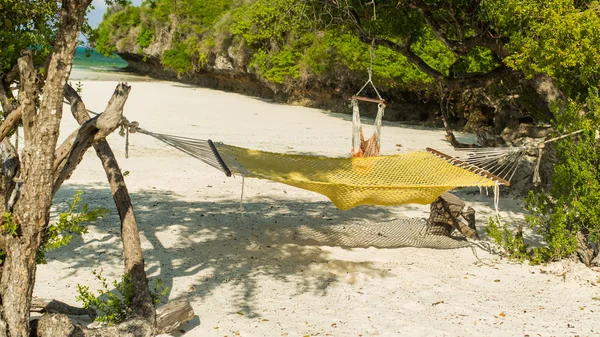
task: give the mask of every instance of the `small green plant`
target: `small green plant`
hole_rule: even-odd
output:
[[[74,234],[80,234],[87,233],[87,229],[82,223],[97,220],[110,212],[103,208],[89,210],[87,204],[82,205],[80,212],[75,212],[81,201],[81,191],[78,191],[71,202],[68,212],[60,213],[58,221],[48,226],[42,237],[42,242],[36,256],[36,262],[41,265],[46,263],[45,253],[52,250],[65,246],[72,240]],[[18,235],[19,230],[19,226],[10,212],[3,213],[3,221],[0,230],[2,234],[14,236]],[[4,262],[5,252],[0,249],[0,266]]]
[[[116,292],[112,292],[109,288],[109,284],[106,278],[102,276],[101,272],[93,270],[93,274],[101,283],[101,288],[97,290],[100,296],[95,296],[88,286],[77,285],[77,291],[79,295],[76,296],[76,300],[82,302],[84,308],[94,310],[98,315],[95,320],[110,325],[118,324],[126,319],[131,302],[132,292],[131,282],[128,274],[123,275],[120,282],[114,280],[112,284]]]
[[[542,262],[540,258],[539,249],[537,248],[530,248],[529,245],[524,242],[522,234],[522,228],[519,228],[516,234],[512,234],[509,230],[506,223],[500,223],[500,221],[490,217],[488,224],[484,229],[487,235],[494,240],[495,243],[504,250],[504,255],[510,259],[522,262],[527,260],[532,264],[538,264]]]
[[[95,221],[109,213],[108,210],[100,207],[92,210],[89,209],[87,204],[83,204],[79,212],[76,211],[81,201],[81,191],[77,191],[72,200],[68,212],[60,213],[58,221],[48,226],[42,237],[42,242],[37,254],[36,259],[37,263],[42,264],[46,263],[45,254],[50,251],[66,245],[73,239],[73,234],[82,234],[87,233],[87,229],[83,223]]]
[[[3,222],[0,226],[0,233],[3,235],[9,235],[14,236],[18,235],[19,225],[15,222],[11,213],[5,212],[3,215]],[[3,263],[6,255],[4,250],[0,248],[0,267]]]
[[[83,83],[79,81],[75,84],[77,93],[81,96],[83,91]]]
[[[2,231],[3,234],[7,235],[16,236],[18,233],[19,227],[17,223],[14,220],[12,213],[8,212],[3,213],[4,221],[1,227]]]
[[[106,278],[102,276],[100,272],[93,270],[93,274],[101,283],[101,287],[98,291],[99,296],[95,296],[88,286],[78,284],[76,300],[83,303],[84,308],[95,311],[98,314],[95,320],[110,325],[114,325],[122,322],[126,320],[130,310],[133,291],[130,276],[124,273],[120,281],[114,280],[112,283],[114,291],[109,290],[109,283]],[[150,291],[154,306],[160,304],[161,300],[168,292],[168,287],[165,287],[161,279],[157,279]]]

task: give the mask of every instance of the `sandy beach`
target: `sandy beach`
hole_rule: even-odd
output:
[[[495,213],[492,195],[481,194],[479,189],[462,189],[456,193],[475,209],[481,242],[437,242],[417,231],[429,214],[429,205],[410,205],[394,207],[361,206],[347,211],[337,210],[326,197],[282,184],[246,178],[241,204],[242,178],[230,178],[199,161],[142,134],[130,134],[129,158],[125,159],[125,139],[115,132],[108,139],[123,171],[135,207],[149,278],[162,280],[169,288],[168,300],[189,297],[197,317],[172,335],[177,336],[550,336],[600,336],[600,273],[572,260],[540,266],[514,264],[494,254],[483,228]],[[131,121],[138,121],[142,128],[155,132],[224,142],[233,145],[278,152],[342,156],[350,154],[351,115],[277,104],[258,98],[126,75],[132,89],[123,114]],[[89,232],[66,247],[48,254],[48,264],[39,266],[34,295],[58,299],[76,306],[77,283],[99,288],[91,270],[98,269],[109,281],[120,277],[123,269],[118,217],[101,164],[91,149],[77,170],[56,195],[54,213],[66,210],[70,199],[78,190],[89,207],[106,207],[111,214],[89,227]],[[382,131],[382,154],[392,154],[432,147],[442,151],[451,151],[442,131],[385,122]],[[102,112],[120,78],[75,72],[71,79],[83,83],[82,95],[88,109]],[[524,222],[523,202],[501,195],[500,217],[515,226]],[[62,140],[78,126],[66,105],[60,134]],[[529,232],[525,240],[536,243],[537,237]]]

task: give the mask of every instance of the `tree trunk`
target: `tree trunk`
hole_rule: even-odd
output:
[[[35,81],[35,74],[30,52],[25,52],[19,62],[21,85],[19,93],[19,101],[21,105],[25,141],[22,157],[22,174],[23,184],[20,190],[20,196],[14,207],[13,218],[18,228],[15,235],[5,236],[6,241],[5,258],[0,284],[1,307],[0,312],[0,336],[29,336],[29,313],[36,269],[36,254],[41,242],[41,235],[48,224],[54,184],[53,173],[54,154],[62,112],[63,89],[69,76],[79,33],[82,25],[85,11],[92,0],[64,0],[61,8],[55,47],[49,65],[43,93],[43,99],[36,110],[38,94]]]
[[[558,103],[558,107],[561,114],[564,111],[567,101],[565,96],[555,84],[553,78],[545,74],[540,74],[533,77],[529,82],[531,86],[541,101],[537,104],[546,120],[550,121],[555,117],[551,110],[552,105]]]
[[[94,148],[104,167],[118,213],[121,220],[121,231],[124,253],[125,273],[129,274],[134,291],[132,301],[132,315],[146,319],[148,323],[146,327],[147,331],[139,335],[152,335],[155,322],[155,315],[154,308],[148,287],[137,222],[129,194],[121,170],[107,141],[102,139],[99,143],[94,144]],[[72,106],[72,112],[76,120],[82,125],[86,124],[90,118],[84,105],[76,91],[68,85],[64,93]]]
[[[132,204],[120,169],[109,145],[104,139],[94,146],[104,166],[114,199],[122,224],[122,238],[124,250],[125,272],[129,274],[134,289],[131,308],[132,312],[126,321],[116,326],[99,329],[89,329],[74,325],[65,315],[45,314],[35,325],[35,336],[96,336],[101,337],[132,336],[152,336],[156,333],[165,333],[173,330],[194,317],[194,312],[188,300],[184,299],[170,303],[154,311],[152,300],[148,289],[138,229]],[[79,96],[73,88],[65,86],[65,96],[71,104],[73,114],[82,127],[93,121],[88,115],[84,105]]]

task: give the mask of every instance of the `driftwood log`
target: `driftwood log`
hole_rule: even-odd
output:
[[[467,238],[474,239],[479,239],[475,224],[475,212],[473,208],[469,207],[458,197],[448,192],[446,192],[436,199],[430,206],[430,216],[427,223],[429,234],[449,236],[456,229]],[[467,221],[467,224],[460,220],[461,217]]]
[[[59,301],[34,298],[32,306],[33,312],[43,312],[48,313],[39,320],[32,324],[32,336],[50,336],[54,337],[65,336],[119,336],[120,331],[115,331],[114,327],[95,329],[85,329],[78,326],[74,326],[66,315],[87,315],[91,314],[87,310],[70,306]],[[156,309],[156,327],[155,334],[164,334],[175,330],[184,322],[191,320],[195,315],[189,300],[184,298],[169,303]]]
[[[60,301],[51,299],[46,299],[37,297],[33,297],[30,312],[49,313],[59,313],[67,315],[83,316],[84,315],[88,316],[93,319],[96,317],[96,313],[92,310],[76,307],[72,306]]]

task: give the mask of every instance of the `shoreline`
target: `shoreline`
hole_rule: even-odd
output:
[[[123,70],[113,69],[115,70],[105,69],[89,69],[77,67],[73,67],[69,79],[70,82],[75,81],[106,81],[129,82],[156,82],[160,81],[147,76],[143,76]]]

